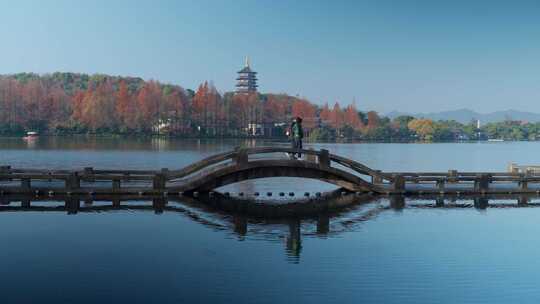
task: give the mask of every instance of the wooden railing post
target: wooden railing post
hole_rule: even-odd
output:
[[[316,156],[315,154],[307,153],[306,154],[306,161],[314,163],[316,163]],[[314,151],[314,149],[313,148],[309,148],[310,151]]]
[[[156,190],[161,190],[165,189],[166,183],[166,176],[161,173],[156,173],[153,179],[153,189]]]
[[[395,177],[394,175],[393,187],[394,191],[399,192],[403,192],[405,189],[405,180],[404,176],[400,175],[396,175]]]
[[[382,184],[383,182],[383,180],[381,174],[382,171],[380,170],[375,170],[377,174],[378,175],[373,175],[371,176],[372,180],[372,183],[375,184]]]
[[[329,168],[330,166],[330,162],[329,151],[325,149],[321,149],[319,156],[318,163],[319,161],[319,166],[323,168]]]
[[[169,173],[169,169],[167,168],[163,168],[162,167],[161,172],[165,177],[167,177]]]
[[[448,182],[451,183],[456,183],[457,181],[457,177],[458,173],[457,170],[449,170],[448,173]]]
[[[520,176],[520,181],[519,183],[521,190],[527,190],[528,188],[528,178],[530,175],[530,171],[527,170],[525,173],[521,173]]]
[[[69,190],[79,189],[80,187],[80,179],[77,173],[78,172],[73,172],[66,178],[65,183],[66,189]]]
[[[95,181],[94,177],[93,179],[94,171],[93,167],[85,167],[84,170],[84,175],[88,176],[92,176],[85,179],[90,182],[94,182]]]
[[[445,180],[441,178],[436,181],[436,185],[439,191],[444,191],[445,189]]]
[[[487,174],[478,174],[475,179],[474,183],[474,187],[475,191],[480,192],[484,192],[488,190],[490,181],[490,176]]]
[[[247,165],[248,161],[248,157],[247,150],[243,148],[238,147],[234,150],[236,150],[236,152],[234,156],[234,161],[237,166],[243,166]]]
[[[11,167],[9,166],[0,166],[0,174],[4,174],[6,175],[10,173],[11,169]],[[6,179],[0,178],[0,180],[8,180],[10,179]]]

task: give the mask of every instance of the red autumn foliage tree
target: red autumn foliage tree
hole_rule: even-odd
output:
[[[331,112],[328,106],[328,103],[325,103],[320,112],[320,118],[323,123],[327,124],[330,122],[331,118]]]
[[[330,124],[334,129],[339,130],[344,126],[344,117],[343,111],[342,111],[338,102],[336,102],[331,112],[330,113]]]
[[[151,130],[158,121],[161,115],[160,111],[161,99],[161,89],[157,82],[149,81],[140,89],[137,98],[137,103],[138,113],[137,124],[140,130]]]
[[[165,107],[167,111],[167,117],[172,120],[172,131],[175,132],[183,133],[187,131],[188,127],[186,123],[188,120],[188,101],[184,91],[180,88],[172,88],[166,92],[164,99]]]
[[[224,112],[224,106],[222,103],[221,97],[214,85],[206,81],[200,85],[193,99],[192,108],[192,118],[195,123],[203,128],[207,134],[213,135],[217,134],[218,130],[223,128],[226,124],[223,120],[226,115]]]
[[[355,130],[358,131],[362,130],[364,126],[358,115],[358,112],[354,104],[352,104],[348,106],[347,107],[344,114],[344,124],[349,126]]]
[[[126,128],[129,129],[135,129],[137,119],[135,109],[134,99],[130,93],[127,85],[125,81],[121,81],[116,95],[115,109],[116,111],[118,122]]]
[[[231,114],[231,118],[237,128],[241,129],[242,132],[246,131],[249,124],[257,124],[262,123],[262,106],[257,93],[251,93],[249,94],[238,94],[234,95],[232,105]]]
[[[270,94],[264,102],[263,107],[263,122],[267,123],[278,122],[287,122],[287,112],[288,104],[286,99],[277,96],[272,94]]]
[[[338,102],[331,108],[326,104],[320,108],[304,99],[283,94],[237,94],[230,92],[221,95],[211,83],[205,82],[199,86],[196,92],[185,90],[178,86],[164,84],[154,81],[145,81],[139,78],[101,75],[89,75],[70,73],[55,73],[51,75],[23,74],[0,76],[0,132],[21,132],[31,130],[51,132],[138,132],[149,133],[156,132],[157,127],[173,134],[202,135],[194,131],[200,126],[204,131],[204,135],[214,136],[255,134],[248,129],[253,129],[253,124],[264,124],[264,128],[274,128],[277,123],[289,123],[293,116],[302,116],[305,129],[317,128],[320,122],[338,130],[338,134],[343,134],[343,126],[349,126],[356,131],[379,127],[382,123],[375,112],[368,113],[365,127],[354,104],[342,109]]]
[[[315,106],[306,100],[302,99],[298,99],[293,102],[292,107],[292,117],[301,117],[303,121],[303,127],[307,130],[315,128],[317,124],[317,119],[316,114],[317,110]]]
[[[83,101],[85,98],[86,93],[82,91],[78,90],[72,98],[72,113],[71,117],[74,121],[78,122],[82,121],[83,113],[84,106]]]
[[[96,86],[95,90],[87,92],[83,101],[82,122],[86,124],[92,131],[96,131],[100,129],[110,129],[114,127],[116,123],[115,107],[114,104],[115,100],[112,85],[108,82],[104,82]]]

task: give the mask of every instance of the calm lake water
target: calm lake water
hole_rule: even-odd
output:
[[[81,207],[82,212],[72,215],[53,206],[63,206],[63,202],[32,202],[33,206],[44,206],[43,211],[27,211],[0,205],[0,240],[2,247],[0,258],[2,303],[85,303],[108,302],[149,303],[279,303],[334,303],[536,303],[540,294],[535,280],[540,272],[540,247],[537,243],[537,232],[540,228],[540,208],[534,207],[540,200],[533,197],[529,208],[517,208],[516,199],[510,198],[489,201],[489,207],[480,207],[474,200],[446,199],[444,207],[436,207],[436,201],[407,199],[404,206],[397,206],[387,199],[381,198],[332,214],[307,219],[261,220],[223,213],[192,202],[170,201],[168,209],[161,213],[149,208],[136,208],[151,205],[140,201],[129,202],[130,208],[111,210],[99,207],[111,203],[97,201]],[[74,169],[85,167],[146,169],[179,168],[211,154],[231,149],[241,142],[231,141],[94,139],[80,138],[41,138],[31,141],[13,138],[0,140],[0,166]],[[373,168],[391,171],[445,171],[449,169],[468,171],[504,171],[510,162],[521,164],[540,164],[540,143],[532,142],[493,143],[401,144],[307,144],[315,149],[326,148],[333,153],[355,159]],[[334,189],[325,183],[286,178],[276,178],[230,186],[232,191],[279,191],[312,192]],[[260,142],[244,143],[248,145],[281,144]]]

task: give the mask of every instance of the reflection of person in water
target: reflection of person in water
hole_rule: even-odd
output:
[[[295,262],[298,262],[300,255],[302,247],[301,240],[300,220],[291,220],[289,223],[289,234],[286,240],[286,250],[289,257],[294,258]]]

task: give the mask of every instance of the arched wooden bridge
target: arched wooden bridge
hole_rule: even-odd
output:
[[[157,194],[172,195],[208,192],[227,185],[247,180],[271,177],[294,177],[320,180],[333,184],[346,191],[380,194],[477,194],[504,193],[533,193],[540,194],[540,176],[532,172],[459,172],[453,169],[446,172],[411,173],[405,172],[383,172],[372,169],[356,161],[330,153],[326,150],[300,150],[278,147],[259,147],[257,148],[239,148],[203,159],[179,170],[162,169],[157,171],[143,170],[97,170],[93,168],[86,168],[76,171],[58,170],[16,169],[6,166],[0,166],[0,195],[13,194],[36,194],[40,195],[73,194],[124,194],[153,195]],[[286,155],[299,152],[305,155],[302,160],[291,159]]]
[[[374,184],[371,180],[392,182],[393,178],[382,174],[350,159],[331,154],[326,150],[294,150],[289,148],[261,147],[259,148],[237,149],[211,156],[178,170],[163,169],[158,171],[138,170],[97,170],[93,168],[85,168],[79,171],[16,169],[6,166],[0,167],[0,194],[26,193],[59,194],[135,194],[154,194],[158,193],[177,194],[187,194],[197,192],[208,192],[227,185],[247,180],[271,177],[293,177],[314,179],[327,182],[351,192],[371,192],[382,193],[386,191],[382,186]],[[290,159],[287,154],[299,152],[305,155],[304,160]]]
[[[195,163],[181,170],[168,172],[164,176],[166,180],[166,188],[172,191],[193,192],[207,192],[231,184],[247,180],[272,177],[294,177],[321,180],[335,185],[352,192],[374,192],[383,191],[378,187],[360,176],[372,176],[376,178],[384,179],[383,175],[357,162],[331,154],[326,150],[317,151],[311,150],[299,150],[305,156],[305,160],[291,159],[286,155],[299,151],[287,148],[264,148],[239,149],[213,156]]]

